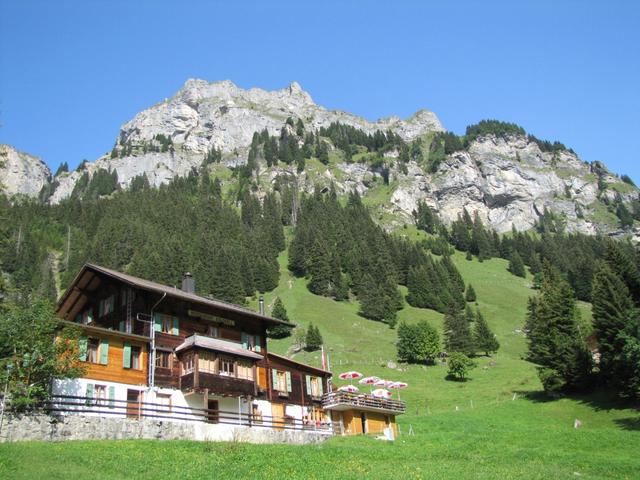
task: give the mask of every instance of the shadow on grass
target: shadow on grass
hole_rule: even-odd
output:
[[[631,417],[619,419],[615,419],[614,422],[621,428],[625,430],[636,431],[640,431],[640,416],[636,417]]]
[[[613,421],[621,428],[627,430],[640,431],[640,404],[621,399],[614,394],[610,392],[602,390],[598,390],[589,394],[567,393],[553,396],[547,394],[543,391],[516,391],[516,393],[535,403],[547,403],[556,401],[563,398],[567,398],[588,406],[596,411],[603,411],[607,412],[615,410],[635,410],[639,412],[638,416],[618,419]]]

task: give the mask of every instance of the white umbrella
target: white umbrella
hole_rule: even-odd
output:
[[[361,379],[359,382],[360,384],[365,385],[376,385],[376,381],[377,383],[380,379],[379,377],[373,376],[369,376],[371,377],[366,377]]]
[[[374,397],[385,398],[390,398],[392,394],[387,390],[382,388],[378,388],[378,389],[373,390],[372,394]]]
[[[398,398],[400,401],[400,395],[399,390],[402,389],[406,388],[408,385],[407,383],[403,382],[394,382],[389,385],[388,386],[389,389],[394,389],[398,390]]]
[[[356,393],[359,391],[358,387],[357,387],[353,385],[345,385],[339,388],[338,387],[338,391],[341,391],[349,393]]]
[[[359,372],[355,371],[349,371],[339,374],[339,378],[343,380],[350,380],[352,384],[352,379],[358,379],[364,377],[362,376],[364,375]]]

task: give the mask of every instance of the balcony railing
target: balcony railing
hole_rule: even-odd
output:
[[[405,402],[398,400],[386,399],[367,394],[358,394],[339,391],[333,391],[325,394],[322,398],[322,405],[325,410],[343,410],[350,408],[369,410],[374,410],[392,413],[401,414],[406,411],[406,406]]]

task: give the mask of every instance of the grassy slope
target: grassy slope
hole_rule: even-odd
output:
[[[385,367],[394,358],[396,333],[384,325],[357,316],[357,303],[339,303],[309,294],[302,279],[294,279],[286,271],[286,254],[280,257],[283,273],[279,287],[265,297],[269,306],[276,294],[282,298],[292,319],[301,325],[318,324],[330,351],[333,372],[351,369],[409,383],[411,387],[401,392],[408,405],[408,413],[399,419],[403,436],[393,445],[367,438],[337,438],[319,446],[298,447],[277,445],[202,444],[187,442],[79,442],[53,445],[36,443],[0,446],[0,478],[71,478],[95,472],[91,477],[122,478],[130,476],[197,478],[342,478],[346,477],[451,478],[637,478],[640,466],[636,448],[640,439],[640,420],[637,412],[612,405],[597,397],[591,397],[545,401],[536,395],[524,395],[541,389],[533,366],[521,360],[526,341],[518,330],[523,322],[527,297],[532,294],[527,281],[506,273],[506,261],[495,259],[480,264],[456,254],[455,261],[466,280],[477,290],[478,304],[501,341],[501,351],[491,359],[480,357],[468,383],[446,382],[444,366],[401,366],[402,371]],[[434,312],[406,307],[400,313],[400,319],[412,322],[425,318],[441,329],[442,316]],[[299,353],[295,359],[319,365],[318,353]],[[273,351],[286,353],[290,339],[272,342]],[[582,419],[584,427],[574,430],[573,419]],[[581,305],[586,321],[590,316],[588,305]],[[416,435],[405,435],[411,425]]]

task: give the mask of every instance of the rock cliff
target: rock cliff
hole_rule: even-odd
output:
[[[51,172],[45,163],[37,157],[17,150],[9,145],[0,145],[0,190],[8,195],[22,194],[28,196],[37,196],[43,186],[49,182],[51,177]]]

